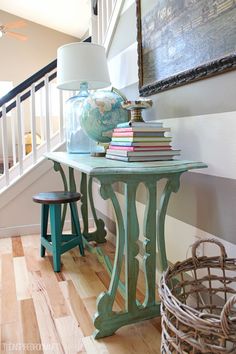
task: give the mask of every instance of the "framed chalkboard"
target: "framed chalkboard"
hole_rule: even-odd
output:
[[[230,70],[236,69],[236,0],[158,0],[136,0],[137,16],[138,44],[139,86],[140,96],[147,96],[185,84]]]

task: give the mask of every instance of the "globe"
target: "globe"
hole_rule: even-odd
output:
[[[80,120],[81,126],[90,138],[100,143],[106,143],[110,142],[112,134],[113,129],[120,123],[128,121],[128,111],[121,106],[125,99],[114,90],[109,91],[107,90],[99,90],[91,94],[84,100],[80,115]]]

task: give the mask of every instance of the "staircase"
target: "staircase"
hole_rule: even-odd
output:
[[[43,160],[43,156],[45,152],[49,152],[58,148],[64,143],[65,136],[64,117],[63,113],[65,101],[75,93],[56,89],[57,63],[56,59],[46,66],[16,87],[6,95],[0,99],[0,193],[6,190],[14,183]],[[112,39],[124,0],[99,0],[91,2],[91,8],[92,12],[90,33],[93,43],[103,44],[108,51]]]
[[[12,90],[0,100],[0,132],[1,136],[0,159],[2,174],[0,178],[0,190],[2,191],[22,176],[31,168],[41,161],[44,153],[50,151],[62,143],[64,139],[63,106],[65,101],[68,97],[68,92],[63,92],[56,89],[56,69],[57,63],[55,59],[54,61],[30,77]]]

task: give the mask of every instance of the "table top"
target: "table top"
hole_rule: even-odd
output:
[[[93,157],[88,154],[70,154],[66,152],[52,152],[50,153],[46,153],[45,157],[49,159],[80,171],[92,176],[101,175],[128,174],[132,175],[133,174],[152,174],[175,173],[187,171],[193,169],[204,168],[208,166],[202,162],[198,162],[183,160],[161,161],[133,162],[126,162],[108,159],[104,157]]]

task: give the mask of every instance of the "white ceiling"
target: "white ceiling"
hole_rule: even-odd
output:
[[[2,10],[36,23],[79,38],[82,38],[88,30],[91,16],[91,0],[0,0],[0,10]]]

